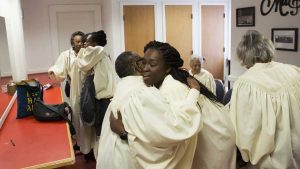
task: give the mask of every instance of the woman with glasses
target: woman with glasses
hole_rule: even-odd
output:
[[[116,169],[121,168],[123,169],[148,168],[142,164],[136,162],[135,147],[130,144],[133,140],[146,139],[151,140],[151,144],[162,149],[156,148],[157,153],[152,155],[153,158],[159,159],[164,157],[168,159],[176,159],[176,162],[166,160],[156,164],[153,164],[152,168],[164,168],[167,166],[174,168],[179,160],[185,155],[190,156],[184,152],[188,148],[193,155],[193,147],[188,146],[190,142],[196,143],[195,134],[199,131],[202,125],[201,120],[201,115],[197,106],[197,99],[199,95],[199,86],[196,80],[189,79],[189,84],[192,89],[188,90],[188,96],[175,104],[177,109],[173,109],[175,105],[170,105],[161,95],[159,91],[156,87],[147,87],[144,82],[140,72],[143,67],[143,62],[137,54],[130,52],[123,52],[117,59],[115,65],[116,71],[121,79],[118,83],[114,97],[106,113],[103,124],[101,133],[97,163],[97,168],[101,169],[103,168]],[[111,123],[114,123],[114,115],[119,117],[119,121],[122,116],[117,114],[122,114],[124,124],[132,124],[126,127],[128,132],[121,130],[117,127],[115,128],[119,134],[115,134],[110,128]],[[131,132],[132,128],[136,132],[143,134],[147,129],[150,133],[146,137],[142,138],[134,137]],[[186,161],[182,161],[181,166],[191,165],[192,159]],[[124,128],[122,125],[120,129]]]

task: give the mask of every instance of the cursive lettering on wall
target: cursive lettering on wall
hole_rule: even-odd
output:
[[[300,0],[262,0],[260,7],[261,14],[264,16],[269,14],[273,9],[275,13],[276,12],[280,11],[279,12],[281,16],[286,16],[289,14],[293,16],[297,15],[300,7]]]

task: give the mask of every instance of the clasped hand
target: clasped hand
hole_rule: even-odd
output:
[[[111,112],[110,117],[110,127],[113,132],[119,135],[120,135],[125,132],[125,129],[122,121],[122,117],[120,112],[119,111],[117,112],[118,116],[116,119],[115,117],[113,113],[114,112]]]

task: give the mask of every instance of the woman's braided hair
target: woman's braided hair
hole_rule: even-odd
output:
[[[185,69],[181,68],[183,65],[184,61],[182,60],[180,55],[178,51],[172,46],[170,44],[157,41],[150,41],[144,48],[144,53],[149,49],[154,49],[160,52],[161,56],[162,55],[166,65],[170,67],[172,69],[169,73],[173,78],[179,81],[188,86],[187,77],[192,77]],[[208,98],[212,101],[217,102],[216,96],[210,91],[207,87],[197,80],[200,86],[200,93],[202,94]]]

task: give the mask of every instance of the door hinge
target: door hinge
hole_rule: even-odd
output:
[[[193,50],[191,50],[191,56],[193,54]]]
[[[223,13],[223,18],[225,18],[225,13]]]
[[[191,14],[191,19],[193,19],[193,14]]]
[[[125,21],[125,15],[123,15],[123,21]]]
[[[223,47],[223,52],[225,52],[225,47]]]

